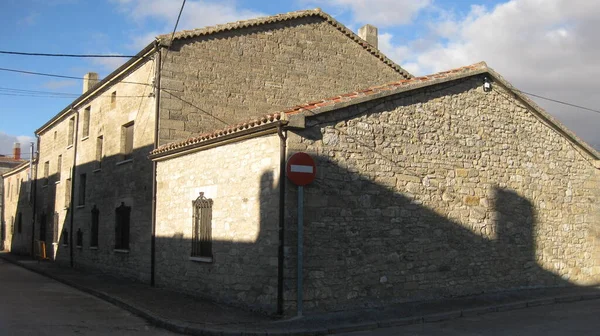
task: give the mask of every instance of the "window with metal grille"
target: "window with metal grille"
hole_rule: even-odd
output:
[[[63,241],[63,245],[68,245],[69,243],[69,241],[68,230],[64,229],[63,231],[63,235],[62,239]]]
[[[44,212],[41,216],[40,223],[39,236],[39,240],[41,241],[45,241],[46,239],[46,233],[47,217],[45,213]]]
[[[91,107],[89,106],[84,109],[83,117],[82,134],[82,138],[85,138],[89,136],[90,117]]]
[[[58,243],[59,239],[59,213],[57,212],[55,212],[53,218],[53,243]]]
[[[131,159],[131,155],[133,151],[134,133],[134,122],[131,122],[122,126],[122,142],[121,147],[122,159],[125,160]]]
[[[129,239],[130,219],[131,207],[127,206],[122,202],[120,207],[116,208],[115,235],[115,249],[120,250],[129,250]]]
[[[95,204],[93,208],[91,211],[91,220],[90,241],[90,247],[96,247],[98,246],[99,224],[99,211],[96,207]]]
[[[77,232],[76,233],[76,246],[78,247],[82,247],[83,245],[83,233],[81,229],[82,228],[78,228]]]
[[[69,120],[68,129],[68,136],[67,141],[68,141],[67,145],[69,146],[73,145],[74,139],[74,133],[75,117],[73,117]]]
[[[17,231],[19,234],[22,233],[22,214],[20,211],[17,215]]]
[[[193,219],[192,249],[191,256],[194,257],[203,257],[212,258],[212,212],[213,200],[205,197],[203,192],[201,192],[198,198],[193,203],[194,214]]]
[[[86,174],[80,174],[79,184],[78,201],[78,205],[85,205],[86,184],[87,180]]]

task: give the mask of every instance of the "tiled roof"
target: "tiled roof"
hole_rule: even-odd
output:
[[[328,14],[318,8],[311,10],[304,10],[275,15],[266,17],[262,17],[246,20],[196,29],[177,32],[172,36],[174,40],[190,38],[208,35],[221,32],[274,23],[302,18],[306,17],[315,16],[320,17],[333,26],[345,35],[360,45],[365,49],[398,72],[405,78],[411,78],[412,75],[388,58],[375,47],[366,42]],[[164,42],[170,42],[172,34],[158,35],[158,39]]]
[[[235,125],[226,127],[226,128],[206,133],[177,142],[170,143],[159,147],[149,154],[154,155],[190,146],[211,140],[223,137],[227,135],[237,133],[246,130],[252,129],[262,125],[271,124],[276,122],[282,120],[282,113],[276,113],[268,115]]]
[[[354,104],[384,96],[390,95],[457,79],[484,73],[488,74],[507,88],[531,107],[539,116],[545,120],[570,141],[583,149],[600,162],[600,154],[559,122],[526,96],[522,94],[484,62],[480,62],[475,64],[429,75],[403,80],[352,92],[300,105],[269,115],[220,130],[211,132],[179,142],[176,142],[162,146],[152,152],[151,155],[159,154],[182,148],[227,135],[237,133],[243,130],[286,119],[292,115],[303,113],[315,114],[336,109],[350,104]]]

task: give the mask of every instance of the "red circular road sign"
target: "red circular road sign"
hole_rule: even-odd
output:
[[[294,154],[288,159],[286,169],[287,177],[295,184],[299,186],[303,186],[311,183],[315,179],[316,175],[316,166],[314,161],[311,156],[303,152],[299,152]]]

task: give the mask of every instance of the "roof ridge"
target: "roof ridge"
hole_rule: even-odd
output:
[[[365,41],[353,32],[330,15],[326,13],[319,8],[316,9],[302,10],[243,20],[188,30],[179,31],[174,34],[163,34],[156,37],[164,45],[169,45],[171,42],[171,36],[173,36],[173,40],[185,39],[200,36],[204,36],[221,32],[228,31],[284,21],[313,16],[317,16],[322,18],[352,40],[406,78],[413,78],[411,74],[379,51],[380,50]]]

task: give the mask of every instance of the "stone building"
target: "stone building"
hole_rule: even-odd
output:
[[[321,10],[308,10],[176,33],[160,36],[123,65],[100,81],[95,73],[88,73],[84,81],[83,94],[37,130],[39,154],[36,173],[34,218],[32,234],[46,242],[48,256],[57,262],[81,268],[94,269],[154,283],[155,257],[165,251],[155,249],[153,193],[156,189],[154,175],[155,164],[146,156],[161,144],[185,139],[190,136],[319,98],[323,95],[335,95],[357,87],[411,78],[409,74],[378,51],[373,29],[364,30],[362,39]]]
[[[3,225],[1,229],[0,236],[4,250],[23,255],[31,254],[32,248],[32,208],[30,165],[29,161],[23,161],[18,166],[2,174],[3,187],[6,192],[3,195],[2,220]]]
[[[0,250],[4,250],[6,245],[7,249],[9,249],[11,244],[5,244],[7,225],[10,227],[10,223],[11,216],[9,215],[5,216],[5,209],[6,199],[10,199],[18,189],[11,187],[15,185],[13,181],[7,182],[5,188],[5,181],[3,175],[7,172],[24,163],[26,161],[21,159],[21,147],[19,143],[14,143],[12,156],[8,156],[0,155]],[[7,222],[6,218],[10,219]]]
[[[600,277],[600,155],[483,63],[428,76],[401,80],[319,100],[232,126],[161,146],[150,154],[156,165],[156,283],[222,301],[271,312],[294,312],[297,302],[297,188],[286,179],[282,162],[298,150],[312,155],[316,162],[317,179],[305,188],[304,226],[303,299],[305,311],[316,312],[385,305],[390,303],[525,288],[598,284]]]

